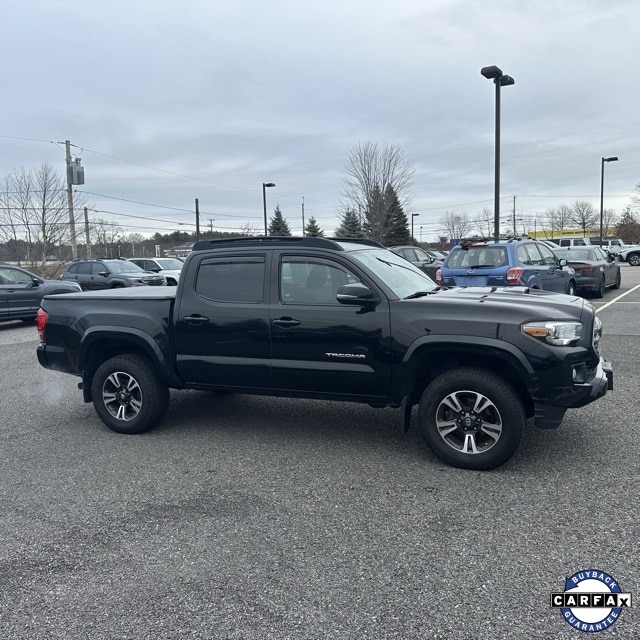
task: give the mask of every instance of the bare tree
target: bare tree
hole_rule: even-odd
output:
[[[69,220],[65,177],[54,169],[47,163],[34,170],[21,169],[12,171],[5,177],[2,198],[0,233],[2,238],[21,239],[25,241],[26,251],[24,258],[30,267],[37,271],[38,264],[46,261],[48,255],[70,240]],[[74,204],[75,212],[80,211],[85,201],[83,194],[79,194]],[[75,216],[78,221],[81,217],[76,214]]]
[[[484,207],[481,213],[471,221],[481,237],[490,237],[493,235],[494,219],[493,212],[488,207]]]
[[[117,246],[118,242],[122,236],[122,228],[117,225],[117,223],[103,219],[99,219],[92,222],[91,229],[91,242],[94,249],[95,256],[100,258],[110,258],[119,257],[117,254]]]
[[[555,237],[557,235],[561,235],[565,228],[569,228],[572,223],[572,218],[573,216],[571,208],[563,204],[557,207],[548,208],[544,215],[547,225],[550,230],[549,238]]]
[[[583,233],[583,237],[589,235],[591,231],[598,227],[599,229],[599,217],[591,203],[584,201],[576,201],[571,208],[572,215],[571,216],[572,221],[575,225],[579,226]]]
[[[142,245],[146,239],[139,233],[130,233],[128,234],[124,234],[120,239],[123,244],[127,247],[127,253],[130,253],[130,257],[136,257],[140,255]]]
[[[342,180],[343,204],[344,211],[350,210],[358,212],[362,222],[366,222],[371,228],[378,228],[385,225],[375,217],[382,214],[374,204],[378,193],[384,194],[390,186],[394,191],[402,208],[407,211],[412,192],[414,170],[400,146],[389,144],[381,146],[374,142],[358,142],[349,152],[343,166],[345,174]]]
[[[458,240],[467,236],[471,233],[472,227],[473,225],[466,213],[462,214],[458,214],[448,211],[440,218],[440,223],[443,235],[445,235],[450,239],[454,239]]]

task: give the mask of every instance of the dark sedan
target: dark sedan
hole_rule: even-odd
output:
[[[406,259],[425,273],[435,282],[436,271],[441,267],[442,261],[433,257],[421,248],[409,245],[404,246],[399,246],[387,247],[390,251]]]
[[[27,321],[34,320],[42,299],[45,295],[63,293],[77,292],[82,290],[76,283],[46,280],[22,268],[7,264],[0,264],[0,321],[20,319]]]
[[[575,272],[576,287],[578,293],[589,293],[598,298],[603,298],[606,288],[620,289],[621,279],[620,268],[614,257],[610,257],[604,250],[597,246],[581,246],[554,250],[557,257],[566,259],[568,264]]]

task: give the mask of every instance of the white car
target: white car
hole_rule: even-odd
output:
[[[617,253],[617,257],[619,260],[628,262],[631,266],[640,266],[640,245],[634,245],[630,246],[625,246],[621,251]]]
[[[131,258],[128,260],[137,265],[146,271],[158,273],[164,276],[167,282],[167,285],[176,286],[179,279],[181,270],[183,266],[183,262],[175,258]]]

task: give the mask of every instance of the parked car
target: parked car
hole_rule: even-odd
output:
[[[442,261],[433,257],[426,251],[418,247],[407,245],[388,247],[390,251],[408,260],[435,281],[436,273],[442,263]]]
[[[176,258],[131,258],[128,260],[146,271],[157,273],[165,277],[167,285],[176,286],[178,282],[183,264],[183,262]]]
[[[436,282],[444,286],[512,286],[516,285],[574,295],[576,291],[576,283],[573,271],[564,260],[557,258],[553,251],[543,242],[527,238],[506,238],[498,241],[479,239],[465,240],[453,248],[436,275]]]
[[[145,271],[136,265],[124,259],[107,259],[103,260],[77,260],[69,263],[60,279],[77,282],[83,290],[96,290],[148,285],[153,286],[165,286],[166,282],[164,276]]]
[[[607,252],[598,246],[586,246],[582,247],[562,248],[555,251],[556,256],[561,259],[566,259],[567,263],[575,272],[576,288],[578,293],[590,293],[595,297],[599,298],[603,297],[607,288],[619,289],[621,282],[620,267],[613,256],[609,256]]]
[[[77,292],[81,290],[77,284],[68,282],[62,282],[58,280],[46,280],[22,268],[7,264],[0,264],[0,321],[19,319],[26,321],[34,321],[44,295]]]
[[[552,238],[550,240],[561,247],[565,247],[582,246],[591,245],[590,238],[581,236],[574,237],[566,237]]]
[[[590,237],[591,245],[599,246],[609,253],[617,256],[626,246],[622,240],[618,238],[613,239],[609,238],[603,238],[602,243],[600,243],[600,237]]]
[[[619,260],[628,262],[632,266],[640,266],[640,245],[630,245],[632,246],[627,246],[618,253],[617,257]]]

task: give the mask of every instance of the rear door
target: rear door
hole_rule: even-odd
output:
[[[231,253],[214,257],[200,256],[193,258],[178,295],[174,317],[174,334],[178,375],[186,382],[199,385],[246,389],[265,389],[271,387],[271,356],[269,310],[266,272],[270,257],[268,251],[247,254]]]
[[[274,252],[273,272],[277,285],[272,287],[271,326],[274,388],[314,396],[350,396],[373,401],[385,398],[391,387],[390,323],[388,300],[379,292],[381,300],[377,306],[369,308],[340,304],[335,297],[340,285],[362,281],[371,288],[376,289],[349,265],[331,257],[311,257],[290,252]]]

